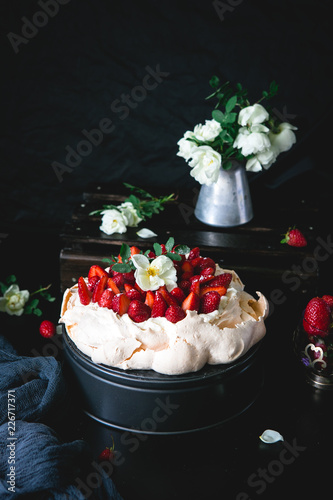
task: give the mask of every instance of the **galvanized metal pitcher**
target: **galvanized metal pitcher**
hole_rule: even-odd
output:
[[[252,203],[248,181],[244,165],[234,160],[233,165],[229,170],[224,170],[221,166],[217,182],[211,185],[202,185],[195,209],[195,216],[202,222],[209,225],[219,227],[232,227],[241,225],[250,221],[253,217],[253,212]]]

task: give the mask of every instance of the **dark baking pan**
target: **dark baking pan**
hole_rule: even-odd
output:
[[[117,429],[133,431],[146,434],[173,434],[191,432],[210,428],[220,424],[238,415],[248,408],[256,399],[262,387],[264,376],[260,350],[262,341],[255,345],[243,356],[230,364],[206,365],[199,371],[181,375],[164,375],[151,370],[124,370],[97,364],[79,350],[64,330],[63,338],[65,358],[75,390],[78,394],[84,412],[98,422]]]

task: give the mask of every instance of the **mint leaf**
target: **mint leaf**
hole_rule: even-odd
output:
[[[129,259],[131,255],[131,251],[129,245],[123,243],[120,249],[120,256],[124,264],[128,259]]]
[[[130,272],[132,269],[130,264],[118,263],[117,263],[112,266],[112,270],[118,272],[123,273]]]
[[[170,237],[167,241],[165,245],[167,251],[169,252],[173,249],[174,245],[174,238],[172,237]]]
[[[184,255],[190,252],[190,248],[186,245],[179,245],[175,247],[175,251],[176,253]]]
[[[158,256],[162,255],[162,249],[160,244],[156,243],[153,244],[154,251],[156,256]]]

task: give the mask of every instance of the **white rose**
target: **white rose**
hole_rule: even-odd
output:
[[[192,152],[197,149],[197,145],[192,141],[188,140],[188,138],[193,137],[195,137],[194,136],[193,132],[187,131],[184,135],[184,137],[178,141],[179,150],[177,154],[177,156],[179,156],[183,158],[187,161],[192,157]]]
[[[250,126],[259,124],[265,122],[269,118],[269,114],[263,106],[259,104],[255,104],[247,107],[241,110],[238,117],[238,123],[242,126]]]
[[[246,164],[246,170],[249,171],[256,172],[261,171],[263,166],[267,170],[275,162],[278,155],[278,152],[274,146],[271,147],[256,155],[248,160]]]
[[[289,150],[296,141],[296,136],[293,130],[297,130],[297,127],[293,126],[286,122],[280,124],[278,128],[279,128],[279,132],[276,134],[271,132],[269,135],[271,142],[277,150],[281,153]]]
[[[217,181],[222,161],[221,159],[221,155],[209,146],[199,146],[193,154],[192,159],[189,164],[192,168],[190,175],[196,179],[200,184],[204,184],[211,185]]]
[[[148,258],[141,254],[132,255],[132,260],[136,268],[135,275],[136,281],[141,289],[145,291],[152,290],[152,291],[156,290],[161,286],[166,285],[168,290],[172,289],[177,285],[176,281],[177,279],[176,270],[171,259],[164,255],[159,256],[150,262]]]
[[[115,233],[124,233],[128,230],[126,225],[127,221],[121,212],[116,209],[107,209],[102,212],[103,217],[102,218],[102,223],[99,229],[108,235]]]
[[[29,298],[29,294],[28,290],[24,290],[20,291],[18,285],[12,284],[7,290],[4,294],[4,296],[0,298],[0,312],[6,312],[11,315],[21,316],[24,311],[24,307]]]
[[[211,120],[207,120],[205,121],[205,125],[200,124],[196,125],[193,132],[196,138],[202,141],[210,141],[214,139],[218,136],[222,129],[220,123],[213,119]]]
[[[125,202],[119,205],[119,209],[121,213],[126,220],[126,225],[129,227],[134,227],[138,225],[138,223],[142,221],[143,219],[139,217],[136,210],[131,202]]]
[[[267,133],[269,130],[268,128],[262,125],[255,125],[248,129],[244,127],[240,128],[237,136],[234,142],[233,146],[241,150],[242,155],[246,157],[253,154],[256,154],[270,148],[271,144],[270,140]]]

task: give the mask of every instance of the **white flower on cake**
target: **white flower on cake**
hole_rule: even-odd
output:
[[[198,146],[192,154],[192,158],[189,162],[189,166],[192,167],[190,174],[193,177],[201,184],[211,185],[217,181],[221,164],[221,155],[216,151],[209,146]]]
[[[8,288],[4,294],[4,296],[0,298],[0,311],[5,312],[11,315],[21,316],[24,311],[24,307],[29,298],[29,290],[24,290],[20,291],[18,285],[14,284]]]
[[[127,231],[126,220],[122,213],[116,209],[107,209],[102,212],[102,223],[99,229],[108,235],[115,233],[124,233]]]
[[[176,270],[172,260],[164,255],[160,255],[150,262],[146,256],[139,254],[132,256],[132,260],[136,269],[135,276],[136,281],[141,289],[145,291],[151,290],[152,291],[156,290],[161,286],[166,285],[169,290],[177,286],[176,279],[177,281]]]

